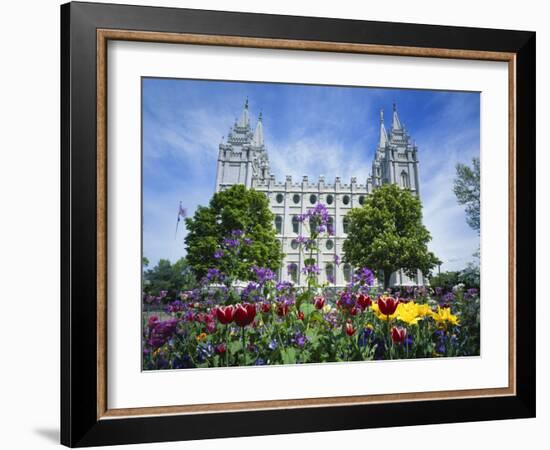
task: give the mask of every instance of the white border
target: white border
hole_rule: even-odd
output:
[[[108,309],[108,408],[121,408],[340,396],[506,387],[508,383],[508,214],[508,63],[294,51],[110,41],[108,45]],[[481,91],[481,145],[482,195],[481,248],[482,286],[491,287],[483,291],[482,308],[483,324],[481,331],[482,357],[449,359],[262,367],[155,372],[140,372],[141,317],[136,303],[140,300],[141,217],[140,76],[266,81],[326,84]]]

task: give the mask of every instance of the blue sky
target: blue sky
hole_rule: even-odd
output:
[[[214,191],[218,145],[242,110],[245,99],[249,99],[252,127],[256,122],[258,114],[262,111],[266,146],[268,150],[272,171],[280,181],[287,174],[299,179],[304,174],[315,180],[321,173],[329,182],[339,175],[344,181],[355,175],[359,182],[364,182],[369,174],[372,160],[378,140],[380,108],[384,109],[387,129],[391,126],[392,102],[396,103],[400,118],[419,148],[421,197],[423,204],[424,223],[432,234],[431,250],[443,261],[442,270],[456,270],[464,267],[479,246],[479,236],[466,225],[464,210],[456,201],[452,188],[456,162],[468,163],[479,154],[480,93],[399,89],[367,88],[145,78],[143,85],[143,253],[154,265],[161,258],[176,260],[185,254],[183,239],[186,231],[183,221],[175,237],[176,216],[180,199],[191,216],[198,205],[206,205]]]

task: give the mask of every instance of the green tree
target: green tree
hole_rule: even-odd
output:
[[[162,291],[168,291],[172,299],[179,291],[192,289],[197,285],[196,280],[186,259],[181,258],[173,264],[168,260],[164,259],[159,260],[158,264],[152,268],[144,271],[144,292],[148,294],[157,295]]]
[[[479,158],[473,158],[472,163],[472,167],[460,163],[456,165],[456,177],[454,181],[454,185],[453,190],[460,205],[465,205],[466,219],[468,225],[479,233],[480,229],[480,165]]]
[[[282,255],[273,224],[274,218],[265,195],[252,189],[248,189],[243,185],[234,185],[228,189],[214,194],[207,207],[200,206],[195,213],[194,217],[185,219],[188,233],[185,239],[187,250],[187,258],[195,274],[199,278],[203,277],[209,268],[215,268],[223,271],[227,269],[225,259],[215,257],[215,253],[220,247],[224,238],[230,237],[233,230],[242,230],[247,238],[251,240],[250,245],[243,246],[240,251],[237,266],[231,268],[231,272],[240,280],[247,280],[251,278],[251,267],[255,265],[276,270],[281,266]]]
[[[433,253],[428,250],[427,244],[431,239],[430,234],[422,223],[421,201],[409,191],[393,184],[385,184],[374,191],[366,200],[362,208],[353,208],[347,215],[349,220],[348,235],[343,247],[346,261],[357,267],[367,267],[376,271],[382,271],[384,276],[384,287],[388,288],[391,274],[402,268],[409,277],[414,278],[418,269],[427,274],[440,262]]]

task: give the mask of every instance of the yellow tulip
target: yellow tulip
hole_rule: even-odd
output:
[[[457,325],[460,323],[458,317],[451,313],[451,308],[449,307],[442,308],[438,306],[438,312],[431,312],[431,316],[436,322],[440,326],[446,324],[444,323],[449,323],[453,325]]]

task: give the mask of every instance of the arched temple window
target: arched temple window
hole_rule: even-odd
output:
[[[298,265],[295,263],[290,263],[288,266],[288,273],[292,281],[292,282],[297,283],[298,277]]]
[[[345,264],[343,268],[344,279],[346,283],[347,283],[351,282],[351,278],[352,272],[351,267],[349,264]]]
[[[292,221],[292,228],[294,233],[298,234],[299,232],[299,228],[300,222],[297,216],[293,216]]]
[[[333,284],[335,283],[335,269],[333,264],[331,263],[327,263],[326,266],[325,270],[326,272],[326,280]]]
[[[401,186],[404,188],[410,188],[409,177],[406,171],[402,171],[401,174]]]
[[[279,215],[278,214],[275,218],[275,226],[277,234],[282,234],[282,217]]]
[[[343,231],[344,233],[348,233],[349,227],[349,219],[346,217],[344,217],[343,220]]]

